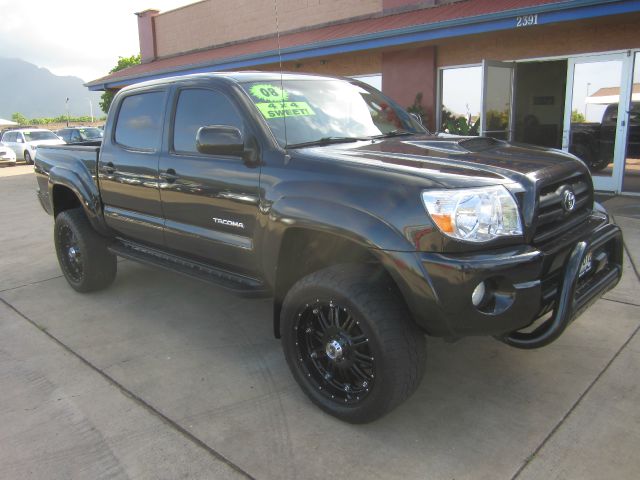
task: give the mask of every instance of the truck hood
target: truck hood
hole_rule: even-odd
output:
[[[461,137],[446,135],[416,135],[389,138],[378,141],[366,141],[301,149],[297,150],[320,159],[359,163],[366,167],[400,171],[427,179],[432,183],[444,188],[452,188],[515,183],[530,186],[544,180],[562,178],[577,173],[584,173],[588,171],[584,163],[572,155],[558,150],[527,145],[509,143],[485,137]]]

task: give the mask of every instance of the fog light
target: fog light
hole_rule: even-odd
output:
[[[472,302],[475,307],[476,307],[480,306],[483,302],[485,296],[486,290],[485,283],[486,282],[482,281],[476,287],[472,293]]]

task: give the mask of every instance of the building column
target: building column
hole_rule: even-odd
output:
[[[157,10],[149,9],[135,14],[138,18],[139,43],[140,47],[141,63],[146,63],[151,62],[156,59],[156,45],[154,21],[154,17],[161,13]]]
[[[437,74],[435,46],[411,48],[400,50],[382,52],[382,91],[405,108],[412,106],[416,100],[416,96],[421,94],[422,98],[420,103],[424,111],[423,121],[428,130],[435,131],[436,96]]]

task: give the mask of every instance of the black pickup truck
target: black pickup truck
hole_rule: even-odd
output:
[[[102,145],[39,148],[35,166],[41,205],[55,217],[54,242],[61,269],[72,288],[84,293],[109,286],[116,274],[116,255],[190,275],[244,295],[273,297],[273,327],[295,379],[313,402],[328,413],[356,424],[376,419],[404,401],[417,388],[425,368],[425,334],[452,339],[473,335],[489,335],[517,348],[537,348],[553,342],[582,311],[618,282],[621,275],[622,235],[596,203],[590,173],[583,162],[561,151],[510,144],[492,139],[430,135],[417,120],[379,92],[358,81],[306,75],[247,72],[185,76],[138,84],[118,92],[109,113]]]
[[[571,138],[569,151],[585,162],[593,173],[602,170],[613,162],[616,141],[619,105],[617,103],[608,105],[604,111],[601,123],[571,123]],[[625,112],[628,117],[628,138],[625,152],[627,157],[640,158],[640,102],[632,102],[630,110]]]

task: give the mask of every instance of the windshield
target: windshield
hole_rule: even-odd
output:
[[[280,145],[284,147],[315,142],[350,139],[365,139],[388,134],[417,133],[425,133],[425,129],[409,114],[372,87],[361,85],[338,79],[318,79],[284,80],[281,85],[280,79],[272,81],[246,82],[241,85],[249,95],[264,118]]]
[[[83,140],[100,139],[103,137],[103,132],[97,128],[81,128],[83,129],[79,129],[80,134]]]
[[[31,132],[24,132],[24,135],[27,142],[39,141],[48,140],[60,140],[53,132],[47,131],[33,131]]]

